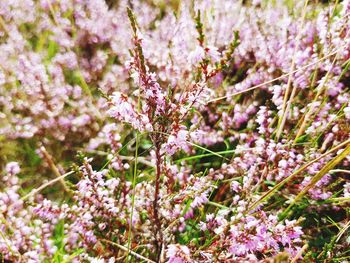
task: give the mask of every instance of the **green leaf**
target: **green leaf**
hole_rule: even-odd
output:
[[[47,60],[49,60],[50,61],[57,53],[59,49],[59,45],[54,41],[53,40],[49,40],[47,50]]]

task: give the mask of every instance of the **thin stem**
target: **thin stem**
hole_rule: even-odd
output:
[[[158,208],[159,191],[160,187],[161,169],[161,159],[160,148],[157,144],[156,149],[156,181],[154,199],[153,204],[153,208],[154,218],[156,226],[155,237],[156,245],[157,257],[157,261],[159,261],[161,254],[162,249],[163,237],[161,226],[161,222],[159,217]]]
[[[131,246],[132,226],[133,215],[135,202],[135,192],[137,173],[138,155],[139,133],[140,132],[136,131],[136,141],[135,158],[133,175],[132,186],[132,192],[133,190],[132,197],[132,205],[131,209],[129,227],[128,238],[128,256],[129,255],[130,250]],[[128,257],[127,255],[127,257],[126,261],[128,262]]]
[[[59,171],[53,160],[52,156],[47,152],[44,146],[42,146],[41,145],[40,150],[42,153],[49,166],[57,178],[59,178],[60,183],[62,184],[63,188],[66,192],[69,192],[69,189],[66,184],[63,177],[60,176],[62,176]]]
[[[57,182],[62,180],[66,177],[74,173],[74,171],[70,171],[70,172],[64,174],[46,183],[35,189],[34,189],[29,193],[23,197],[22,196],[21,200],[25,200],[32,196],[33,196],[38,193],[45,188]]]
[[[305,252],[308,247],[308,244],[305,244],[299,251],[292,260],[291,263],[294,263],[298,261],[298,259],[299,259],[301,258],[303,253]]]
[[[277,132],[276,137],[278,141],[280,137],[284,127],[288,114],[289,109],[296,92],[296,85],[293,86],[293,89],[288,102],[288,99],[289,91],[292,84],[292,74],[290,74],[288,78],[287,86],[283,102],[282,113],[282,115],[278,122],[277,128]],[[302,21],[300,30],[297,36],[296,44],[294,49],[292,61],[290,71],[294,71],[295,67],[295,63],[296,55],[297,51],[298,51],[301,40],[302,30],[304,25],[308,0],[305,0],[303,10],[302,17]]]
[[[137,258],[146,261],[144,262],[155,263],[155,261],[149,259],[133,251],[128,248],[125,247],[121,245],[106,239],[102,239],[100,240],[106,243],[108,243],[124,251],[127,251],[129,255],[130,254]]]

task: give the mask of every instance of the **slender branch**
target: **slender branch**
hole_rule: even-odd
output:
[[[64,174],[44,184],[38,188],[34,189],[29,193],[23,197],[22,196],[21,200],[25,200],[32,196],[33,196],[38,193],[45,188],[57,182],[62,180],[66,177],[76,172],[72,171],[71,171],[69,172]]]
[[[121,245],[114,242],[110,241],[106,239],[99,239],[102,241],[106,243],[108,243],[116,247],[117,247],[122,250],[127,252],[131,255],[132,255],[137,258],[145,261],[151,263],[156,263],[156,262],[141,255]]]
[[[295,263],[297,262],[299,258],[301,258],[302,255],[308,247],[308,244],[305,244],[299,251],[292,260],[291,263]]]
[[[283,102],[282,111],[282,116],[280,117],[278,121],[276,137],[278,141],[282,133],[288,114],[291,103],[295,95],[296,91],[296,85],[294,85],[290,96],[289,101],[288,102],[289,91],[292,84],[292,74],[290,74],[288,78],[287,86],[286,89]],[[295,69],[295,65],[296,55],[301,41],[302,31],[304,25],[306,14],[306,9],[308,4],[308,0],[304,0],[304,4],[302,16],[302,21],[300,30],[297,36],[296,44],[294,49],[292,61],[290,69],[290,71],[294,71]]]
[[[43,156],[49,165],[49,166],[57,178],[59,178],[59,180],[61,183],[63,187],[66,192],[69,192],[69,190],[64,180],[62,179],[65,177],[62,177],[57,167],[54,162],[52,157],[46,150],[44,146],[41,146],[40,149],[41,153],[42,151]]]

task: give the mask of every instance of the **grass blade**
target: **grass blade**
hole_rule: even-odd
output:
[[[286,217],[287,214],[295,203],[303,197],[309,190],[315,186],[317,182],[321,180],[326,174],[338,164],[348,155],[350,154],[350,145],[348,145],[342,152],[330,161],[314,176],[309,184],[301,191],[287,208],[282,214],[281,216],[282,218]]]
[[[285,184],[288,182],[301,172],[311,165],[329,154],[338,150],[344,146],[350,143],[350,138],[342,143],[336,146],[330,150],[325,153],[321,155],[317,158],[299,168],[288,177],[283,180],[277,184],[260,198],[255,202],[253,203],[249,209],[251,210],[255,208],[259,205],[273,196],[273,194]]]

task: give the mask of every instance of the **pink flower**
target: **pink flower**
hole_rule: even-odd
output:
[[[344,110],[345,117],[349,120],[350,120],[350,105],[349,107],[345,107]]]
[[[211,46],[207,46],[207,52],[209,56],[213,62],[218,62],[221,58],[221,54],[219,52],[217,47]]]
[[[203,60],[205,56],[205,52],[203,48],[201,46],[197,46],[196,49],[189,54],[189,61],[192,65],[196,65]]]
[[[185,150],[188,148],[188,144],[187,140],[188,136],[188,131],[184,130],[180,130],[176,132],[169,136],[167,142],[164,147],[168,155],[172,155],[176,152],[181,149]]]
[[[167,263],[186,263],[193,262],[190,257],[190,251],[188,247],[183,245],[173,244],[169,244],[166,251],[166,255],[168,259]]]
[[[13,175],[18,175],[16,174],[20,173],[20,167],[18,163],[16,162],[11,162],[7,163],[7,164],[5,169],[8,174]]]

